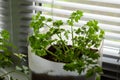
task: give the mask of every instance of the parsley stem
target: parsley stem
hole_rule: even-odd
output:
[[[57,58],[59,57],[50,51],[44,48],[45,52],[46,51]]]
[[[62,47],[64,45],[65,46],[67,50],[69,50],[67,46],[64,42],[62,38],[62,37],[57,34],[58,38],[59,37],[63,44]],[[63,48],[65,51],[64,47]]]
[[[73,48],[75,44],[74,41],[73,37],[74,39],[73,27],[72,25],[71,27],[71,31],[72,35],[71,33],[72,39],[72,44]]]

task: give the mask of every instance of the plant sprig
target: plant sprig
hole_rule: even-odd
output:
[[[25,61],[25,57],[27,57],[25,55],[20,53],[16,53],[12,52],[11,48],[17,49],[10,41],[10,34],[7,30],[3,29],[0,33],[0,68],[2,68],[6,70],[6,67],[12,67],[18,65],[14,62],[16,62],[15,59],[15,57],[20,67],[21,65],[19,64],[22,64],[20,63]],[[6,76],[7,76],[12,73],[17,72],[19,71],[16,69],[13,70],[5,73],[4,72],[1,76],[0,74],[0,80],[4,80]],[[23,68],[22,66],[22,71],[27,72],[28,70],[27,68],[27,71],[25,65]],[[14,77],[10,76],[10,80],[16,80],[14,79],[12,78]],[[24,75],[26,75],[25,73]],[[19,79],[15,79],[17,80]]]

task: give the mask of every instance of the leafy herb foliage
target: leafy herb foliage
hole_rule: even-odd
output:
[[[98,26],[98,22],[95,20],[91,20],[82,26],[81,26],[77,28],[78,29],[74,28],[76,22],[77,24],[83,15],[83,12],[79,10],[77,10],[70,15],[69,19],[65,22],[64,22],[61,20],[57,20],[55,21],[50,18],[47,18],[39,13],[36,14],[38,15],[33,16],[32,19],[30,26],[33,30],[33,34],[29,36],[29,38],[30,46],[32,47],[32,51],[35,52],[36,55],[44,57],[45,56],[49,54],[53,56],[55,62],[56,61],[61,62],[65,62],[64,69],[68,71],[76,71],[80,74],[85,71],[87,72],[87,77],[89,77],[93,75],[94,73],[98,73],[98,74],[103,71],[102,70],[100,66],[98,64],[98,60],[100,56],[100,54],[95,50],[91,48],[93,48],[97,49],[99,47],[104,36],[104,31]],[[54,47],[56,50],[56,52],[52,52],[47,49],[49,45],[59,45]],[[68,46],[68,40],[70,35],[72,36],[72,40],[71,38],[72,44],[70,49]],[[66,23],[70,26],[70,30],[66,30],[65,28],[60,28]],[[43,28],[49,29],[45,31],[47,32],[41,32],[41,29],[45,29]],[[59,38],[51,38],[56,35]],[[63,39],[63,35],[65,38],[67,39]],[[62,47],[62,51],[61,49]],[[64,54],[63,52],[64,50]]]
[[[16,69],[13,70],[2,74],[1,76],[0,74],[0,80],[5,80],[5,77],[11,73],[17,72],[22,71],[20,72],[26,73],[25,75],[26,77],[26,75],[28,72],[28,68],[26,66],[22,65],[21,64],[20,66],[21,62],[25,61],[25,57],[27,57],[25,55],[20,53],[16,53],[12,52],[11,48],[17,49],[10,41],[10,33],[6,30],[2,30],[0,33],[0,68],[6,69],[5,68],[5,67],[16,66]],[[19,80],[17,79],[13,79],[12,75],[11,77],[10,75],[10,80]],[[19,65],[15,64],[15,57],[18,63],[18,64]]]
[[[10,55],[14,54],[9,50],[11,49],[9,49],[11,45],[9,41],[10,35],[8,34],[10,33],[5,30],[2,30],[0,34],[0,67],[10,66],[13,62],[12,60],[12,56]]]

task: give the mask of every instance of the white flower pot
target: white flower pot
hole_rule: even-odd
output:
[[[86,78],[85,77],[85,72],[80,75],[76,72],[67,71],[63,69],[63,67],[65,63],[55,62],[47,60],[39,56],[35,55],[35,53],[31,52],[31,48],[32,47],[28,46],[28,55],[29,63],[29,67],[33,73],[38,74],[45,74],[51,76],[76,76],[77,77],[78,76],[84,78],[85,78],[85,79],[80,79],[82,80],[86,80]],[[89,79],[87,80],[95,80],[95,75],[93,76]]]
[[[63,69],[63,67],[65,63],[56,62],[50,61],[39,56],[35,55],[35,53],[31,52],[31,48],[32,47],[28,46],[28,52],[29,66],[32,71],[39,74],[39,73],[43,73],[44,75],[44,73],[50,75],[58,75],[69,76],[73,75],[71,76],[77,76],[80,75],[76,72],[67,71]],[[101,57],[102,55],[102,43],[104,42],[102,42],[99,48],[99,53]],[[98,64],[102,65],[101,64],[101,58],[100,56]],[[85,72],[81,74],[81,75],[85,75]]]
[[[80,75],[76,72],[73,72],[67,71],[63,69],[64,63],[50,61],[39,56],[35,55],[35,53],[33,53],[32,54],[31,49],[29,45],[28,50],[29,52],[28,53],[29,57],[28,55],[29,59],[29,66],[32,71],[36,73],[40,73],[45,74],[43,73],[50,75],[58,75],[69,76],[67,75],[72,76],[76,76]],[[85,73],[82,73],[83,76]]]

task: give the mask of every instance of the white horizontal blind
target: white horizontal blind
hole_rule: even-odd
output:
[[[11,16],[10,12],[11,14],[10,9],[10,1],[8,0],[0,0],[0,32],[4,29],[8,31],[10,34],[11,32],[11,17],[10,14]],[[0,42],[0,46],[2,43],[3,42]],[[12,38],[12,36],[10,40],[11,42]],[[2,51],[3,52],[1,49],[0,52]],[[1,38],[1,34],[0,36]]]
[[[37,3],[42,3],[42,6],[36,5],[27,7],[31,10],[42,11],[42,13],[48,17],[52,17],[50,16],[52,15],[54,19],[61,19],[66,20],[66,19],[70,14],[72,12],[75,10],[82,10],[84,13],[84,15],[81,21],[79,23],[81,24],[76,24],[76,26],[82,25],[83,24],[87,21],[91,19],[95,19],[99,21],[99,26],[106,31],[105,36],[103,52],[104,56],[116,59],[116,62],[120,55],[119,53],[118,55],[120,48],[120,4],[119,6],[120,2],[119,0],[102,0],[93,0],[89,1],[85,0],[54,0],[27,0],[32,2],[33,1]]]
[[[11,2],[11,15],[12,21],[11,19],[12,23],[11,22],[12,26],[11,29],[12,34],[13,40],[12,40],[15,46],[17,46],[19,52],[22,53],[27,54],[27,48],[28,44],[27,46],[27,40],[29,29],[29,23],[31,19],[30,18],[25,16],[26,15],[28,15],[32,13],[33,11],[34,10],[29,10],[27,7],[32,5],[33,3],[26,0],[10,0]]]
[[[76,26],[80,26],[82,25],[89,20],[94,19],[95,19],[99,22],[99,26],[103,29],[105,30],[105,38],[103,46],[103,62],[106,64],[103,64],[103,68],[105,68],[105,70],[110,71],[108,70],[116,72],[116,77],[110,75],[106,75],[110,78],[114,78],[111,80],[120,80],[120,78],[117,76],[120,76],[120,74],[118,70],[120,70],[120,66],[119,68],[120,63],[119,58],[120,60],[120,0],[27,0],[25,1],[34,2],[34,4],[33,6],[28,6],[27,9],[37,11],[41,11],[43,15],[45,15],[47,17],[51,17],[56,20],[59,19],[66,20],[70,14],[71,13],[76,10],[82,10],[84,13],[84,15],[81,21],[79,21],[79,24],[75,24]],[[118,66],[119,67],[113,69],[119,69],[117,70],[112,70],[112,68],[108,68],[108,64],[113,64]],[[30,18],[32,14],[28,14],[30,15],[23,15]],[[39,5],[40,4],[42,4],[42,6]],[[37,5],[35,5],[35,4],[39,4]],[[25,0],[21,0],[23,1]],[[108,71],[107,73],[109,73]]]
[[[10,24],[10,6],[9,8],[10,5],[9,0],[0,0],[0,32],[3,28],[7,28]]]
[[[26,0],[0,0],[0,30],[4,28],[7,29],[10,33],[11,37],[11,41],[17,48],[17,50],[13,49],[11,50],[16,51],[20,51],[18,52],[27,54],[27,40],[29,28],[29,24],[30,18],[24,16],[27,15],[28,15],[32,13],[34,11],[32,10],[27,9],[27,7],[32,5],[33,3],[34,2],[30,2]]]

